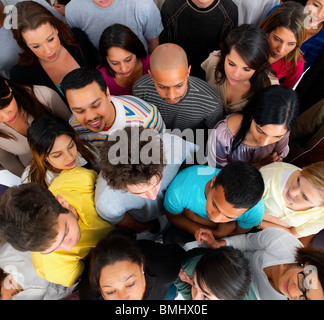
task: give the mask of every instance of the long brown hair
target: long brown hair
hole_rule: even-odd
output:
[[[79,45],[74,38],[72,33],[68,25],[64,22],[58,18],[53,15],[50,11],[40,4],[33,1],[24,1],[16,4],[16,10],[13,14],[13,19],[17,19],[17,29],[12,29],[13,35],[19,46],[23,52],[19,56],[19,64],[24,65],[30,65],[38,61],[37,56],[29,49],[24,40],[22,33],[28,30],[34,30],[42,25],[47,23],[51,24],[54,28],[58,30],[58,35],[62,43],[76,47],[80,49]],[[15,13],[17,16],[15,17]]]
[[[1,76],[0,77],[0,110],[4,109],[10,104],[13,99],[15,99],[18,107],[18,110],[22,110],[29,115],[31,115],[34,119],[49,113],[45,105],[40,102],[37,98],[31,85],[21,85],[16,83]],[[0,138],[12,139],[16,140],[16,138],[8,133],[0,129]]]
[[[270,74],[275,77],[275,71],[272,69],[268,60],[270,49],[268,40],[264,31],[251,24],[244,24],[231,30],[225,39],[221,44],[220,57],[215,70],[215,82],[218,84],[222,84],[226,80],[225,63],[226,56],[230,54],[231,50],[234,49],[248,66],[255,71],[251,78],[249,79],[251,86],[248,92],[242,97],[248,99],[249,99],[257,92],[265,87],[272,85],[269,78]]]
[[[48,187],[46,183],[46,174],[47,170],[53,171],[55,169],[48,163],[46,159],[52,148],[55,142],[56,138],[64,134],[70,136],[76,144],[77,150],[81,155],[83,157],[94,166],[96,159],[94,154],[95,152],[95,147],[80,139],[74,129],[64,120],[53,115],[47,115],[33,121],[33,122],[27,131],[27,138],[33,158],[30,163],[30,168],[28,176],[28,181],[38,183],[45,187]]]
[[[282,58],[286,64],[291,61],[292,63],[291,67],[292,69],[296,68],[298,60],[301,60],[302,54],[300,47],[306,38],[306,34],[307,30],[305,29],[304,22],[306,15],[304,12],[304,8],[301,4],[291,1],[289,1],[282,4],[272,11],[266,19],[261,23],[260,28],[267,34],[280,27],[284,27],[292,32],[296,38],[297,43],[295,48],[289,54]]]

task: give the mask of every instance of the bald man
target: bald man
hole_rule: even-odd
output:
[[[137,80],[133,87],[133,94],[148,102],[156,105],[160,112],[164,120],[167,129],[181,129],[179,130],[192,129],[213,128],[216,123],[223,118],[223,107],[221,97],[219,91],[211,87],[204,81],[198,78],[190,76],[191,67],[188,63],[187,57],[185,51],[179,46],[175,44],[167,43],[158,46],[153,52],[150,58],[150,67],[149,74],[143,76]]]

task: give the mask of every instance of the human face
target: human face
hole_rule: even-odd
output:
[[[196,273],[194,273],[193,280],[193,284],[191,288],[192,300],[220,300],[213,294],[210,291],[206,286],[204,283],[202,288],[201,288],[198,286]]]
[[[192,1],[197,7],[202,8],[206,8],[212,4],[215,0],[194,0]]]
[[[82,88],[78,89],[66,90],[66,96],[71,110],[76,119],[81,125],[94,132],[100,132],[106,127],[110,126],[114,123],[115,119],[115,109],[110,101],[110,97],[108,87],[106,93],[102,91],[97,83],[94,82]]]
[[[324,296],[323,289],[316,273],[316,267],[307,265],[304,269],[304,267],[296,265],[292,265],[284,271],[281,275],[278,281],[278,287],[281,293],[285,295],[288,299],[293,300],[300,300],[300,298],[303,294],[302,290],[299,289],[298,284],[298,277],[299,279],[299,283],[304,289],[304,277],[297,274],[303,271],[305,275],[306,284],[306,294],[307,300],[324,300]]]
[[[161,98],[166,102],[170,104],[176,104],[181,101],[181,100],[185,95],[187,90],[189,73],[190,73],[190,67],[187,69],[182,66],[175,70],[166,70],[154,69],[154,73],[149,72],[151,76],[154,83],[156,89]]]
[[[301,176],[300,171],[296,169],[290,176],[287,181],[282,193],[287,208],[295,211],[302,210],[306,210],[317,206],[321,206],[323,202],[322,196],[319,190],[314,187],[308,180]]]
[[[216,175],[210,183],[210,187],[211,187],[209,191],[207,195],[207,199],[206,206],[207,215],[210,219],[212,221],[216,223],[226,223],[232,221],[236,219],[244,213],[248,208],[235,208],[234,205],[226,201],[225,196],[224,188],[222,186],[218,186],[215,188],[212,187],[214,184],[216,179]]]
[[[51,244],[45,251],[41,252],[43,254],[48,254],[52,252],[63,251],[68,251],[72,249],[79,241],[81,236],[81,232],[78,224],[77,217],[76,212],[75,214],[75,209],[70,207],[69,213],[63,213],[58,216],[58,222],[56,227],[57,231],[57,236]]]
[[[113,47],[109,49],[108,48],[106,58],[109,65],[114,72],[119,76],[124,77],[128,77],[131,75],[135,68],[137,61],[138,61],[136,55],[126,50],[117,47]]]
[[[232,48],[229,54],[225,57],[224,68],[227,80],[230,85],[235,86],[239,85],[248,81],[249,81],[255,72],[255,70],[250,68],[244,61],[234,48]]]
[[[270,47],[270,52],[269,63],[273,63],[279,60],[289,54],[290,52],[296,48],[297,42],[296,38],[293,32],[290,30],[284,27],[279,27],[267,34]]]
[[[162,180],[157,176],[153,176],[147,184],[129,185],[127,187],[128,192],[129,192],[140,197],[149,199],[154,200],[155,200],[157,196],[161,186]]]
[[[95,4],[100,7],[105,8],[106,8],[113,4],[115,0],[93,0],[94,4]]]
[[[29,30],[22,32],[22,36],[25,42],[28,47],[38,58],[40,62],[49,63],[55,62],[59,58],[62,47],[60,41],[58,34],[58,30],[49,23],[45,23],[34,30]]]
[[[324,19],[324,0],[308,0],[305,6],[306,10],[310,17],[308,22],[311,28],[318,28],[321,23],[323,23]]]
[[[19,117],[19,111],[17,103],[15,99],[16,98],[12,98],[11,103],[10,101],[9,105],[4,108],[0,109],[0,122],[4,123],[10,126],[11,125],[12,125],[16,122]]]
[[[279,141],[287,133],[287,129],[285,124],[277,125],[272,125],[272,124],[261,126],[256,123],[254,119],[252,119],[252,120],[248,134],[250,136],[252,143],[259,147],[266,146]]]
[[[139,265],[133,262],[126,260],[118,261],[111,265],[107,265],[102,268],[100,275],[99,284],[102,296],[106,300],[142,300],[145,292],[146,286],[146,282],[143,270],[143,265],[139,266]]]
[[[66,169],[72,169],[76,166],[77,162],[77,147],[75,142],[69,135],[64,134],[58,137],[57,137],[52,148],[49,153],[46,159],[51,166],[55,169],[60,171]]]

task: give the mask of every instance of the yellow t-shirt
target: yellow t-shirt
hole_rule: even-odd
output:
[[[265,207],[265,212],[268,214],[276,217],[282,221],[295,228],[298,234],[303,237],[313,234],[316,234],[324,228],[324,209],[321,207],[315,207],[302,211],[297,211],[291,210],[285,206],[285,204],[282,193],[288,178],[288,175],[283,183],[281,180],[283,174],[288,173],[289,175],[293,172],[301,169],[291,164],[282,162],[275,162],[261,168],[260,170],[265,184],[265,190],[263,195],[263,199]]]
[[[82,260],[87,256],[91,248],[95,247],[99,240],[106,236],[114,227],[108,222],[102,219],[96,212],[94,198],[95,186],[97,175],[95,171],[81,167],[77,167],[71,170],[63,170],[53,182],[49,188],[55,197],[61,195],[72,206],[76,209],[79,215],[78,223],[81,231],[81,237],[78,243],[69,251],[59,251],[48,254],[43,254],[36,252],[31,252],[31,258],[37,274],[41,277],[53,283],[60,284],[67,287],[72,286],[81,274],[84,268],[84,264]]]

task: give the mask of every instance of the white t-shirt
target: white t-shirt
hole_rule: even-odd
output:
[[[75,286],[69,287],[65,287],[61,285],[51,283],[37,275],[31,260],[30,252],[22,252],[15,249],[8,243],[0,244],[0,267],[7,273],[11,274],[16,282],[24,289],[13,297],[13,300],[59,300],[71,294]],[[5,284],[10,286],[10,283]]]
[[[250,233],[224,238],[228,246],[241,250],[249,260],[250,264],[252,279],[251,288],[258,300],[287,300],[286,296],[277,292],[271,285],[268,280],[267,276],[264,271],[264,268],[275,265],[296,263],[295,259],[296,249],[303,246],[301,242],[293,235],[279,228],[268,228],[256,233]]]

